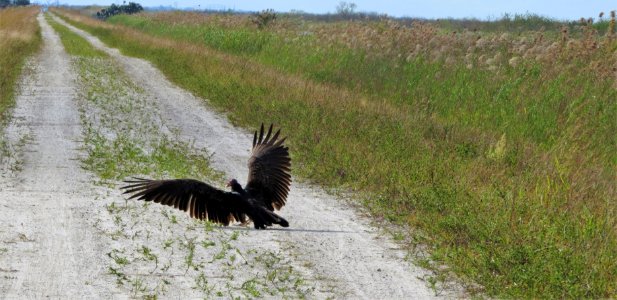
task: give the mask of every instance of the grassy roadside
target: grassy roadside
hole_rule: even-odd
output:
[[[176,209],[134,201],[109,201],[110,196],[104,195],[106,213],[95,216],[94,226],[102,232],[101,238],[111,246],[108,253],[108,273],[117,284],[127,289],[134,298],[155,299],[159,297],[179,298],[211,297],[242,298],[269,297],[304,298],[313,294],[314,288],[293,265],[290,259],[277,252],[264,250],[245,240],[247,233],[243,231],[223,230],[209,222],[200,222],[190,219]],[[119,66],[103,52],[97,50],[82,38],[55,21],[48,15],[47,20],[59,35],[66,50],[71,56],[81,86],[79,106],[87,155],[82,165],[111,186],[120,179],[136,175],[180,178],[184,177],[199,178],[208,182],[222,183],[219,173],[210,168],[207,153],[177,140],[172,128],[164,125],[157,108],[144,97],[144,92],[127,77]],[[191,289],[178,292],[178,288],[187,286]]]
[[[16,82],[20,75],[26,58],[36,52],[39,48],[42,42],[40,31],[36,17],[39,11],[39,7],[30,7],[28,8],[9,8],[0,10],[0,124],[6,122],[7,118],[5,114],[7,110],[13,106]]]
[[[594,73],[578,67],[588,60],[613,60],[605,52],[575,60],[561,69],[538,63],[496,66],[498,73],[489,65],[470,69],[464,64],[450,64],[445,61],[419,58],[407,61],[372,58],[350,48],[333,48],[307,58],[294,67],[295,51],[264,50],[250,55],[196,42],[197,38],[170,25],[160,27],[172,33],[147,33],[90,19],[61,10],[71,23],[96,35],[110,46],[120,48],[124,53],[150,60],[173,81],[227,111],[235,122],[251,127],[267,118],[289,129],[297,174],[327,186],[348,188],[366,194],[365,203],[376,215],[421,229],[425,235],[415,235],[417,242],[432,245],[432,259],[449,265],[452,270],[483,285],[485,293],[499,297],[546,297],[551,298],[610,297],[616,294],[617,254],[615,207],[610,199],[615,199],[616,137],[615,83],[602,72]]]

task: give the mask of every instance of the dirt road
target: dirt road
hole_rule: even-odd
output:
[[[34,298],[70,296],[76,298],[109,298],[118,293],[114,285],[107,283],[113,280],[104,269],[103,258],[99,253],[104,253],[105,246],[98,242],[97,233],[86,221],[89,216],[97,213],[90,184],[92,180],[81,168],[78,161],[81,131],[78,112],[74,102],[76,88],[70,62],[58,37],[47,23],[39,16],[44,44],[42,51],[29,61],[16,102],[12,123],[7,127],[7,135],[17,158],[4,171],[0,191],[0,274],[3,278],[0,282],[0,293],[7,298]]]
[[[288,265],[291,272],[285,276],[296,278],[293,284],[312,287],[302,291],[304,296],[319,298],[434,298],[435,294],[422,279],[431,275],[403,258],[407,253],[345,203],[313,186],[294,183],[288,203],[280,213],[292,224],[289,230],[278,229],[258,231],[242,228],[197,230],[194,222],[175,212],[169,212],[157,206],[135,207],[114,217],[125,219],[111,221],[114,203],[125,203],[117,190],[92,186],[93,176],[82,170],[78,162],[81,131],[76,96],[75,72],[58,38],[40,16],[45,45],[42,53],[31,61],[31,72],[24,77],[12,122],[6,131],[15,151],[19,153],[11,164],[3,166],[8,174],[1,179],[0,203],[3,207],[0,213],[0,273],[9,280],[0,281],[0,292],[8,298],[24,296],[39,298],[46,296],[95,297],[102,298],[144,295],[152,278],[167,278],[154,283],[162,296],[186,298],[199,296],[196,285],[207,295],[223,297],[236,295],[231,291],[221,292],[240,286],[249,296],[286,297],[287,286],[276,285],[279,292],[252,292],[250,283],[269,275],[274,265],[281,270]],[[147,103],[143,108],[159,114],[164,126],[178,132],[177,138],[198,148],[206,148],[212,155],[212,167],[242,182],[246,179],[251,134],[235,127],[209,107],[206,100],[200,99],[170,83],[156,68],[146,61],[124,56],[115,49],[110,49],[93,36],[54,18],[106,53],[141,91],[140,98]],[[234,256],[224,264],[217,261],[209,240],[199,240],[204,247],[194,251],[196,238],[218,239],[224,250],[234,249],[245,261],[240,265]],[[130,247],[138,249],[143,257],[135,257],[132,262],[141,278],[119,272],[115,267],[129,265],[118,253],[127,254]],[[192,266],[192,261],[214,254],[207,268]],[[114,224],[122,224],[122,238],[111,232]],[[153,265],[153,271],[143,272],[147,264]],[[186,268],[174,262],[185,259]],[[171,238],[183,235],[185,239],[176,241]],[[263,264],[265,253],[272,259]],[[122,282],[130,282],[133,288],[127,288]],[[222,268],[227,268],[224,274],[217,275]],[[171,226],[162,224],[171,218]],[[110,266],[110,257],[116,263]]]

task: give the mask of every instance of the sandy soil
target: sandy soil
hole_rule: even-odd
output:
[[[348,204],[314,186],[294,183],[288,203],[280,213],[291,223],[290,228],[259,231],[237,226],[224,229],[213,229],[188,219],[183,214],[164,207],[124,201],[118,190],[94,185],[97,179],[80,167],[83,127],[79,116],[87,118],[90,110],[78,90],[84,86],[77,79],[75,66],[64,51],[58,37],[40,15],[44,43],[43,51],[31,60],[23,78],[13,118],[5,133],[12,153],[10,158],[2,160],[0,183],[0,268],[0,295],[6,298],[124,298],[148,295],[153,290],[163,298],[229,297],[242,296],[333,298],[399,299],[403,298],[424,299],[437,297],[422,279],[432,275],[404,259],[407,253]],[[197,149],[206,148],[212,155],[212,167],[242,181],[246,179],[251,133],[234,126],[208,106],[207,100],[200,99],[170,83],[156,68],[146,61],[121,55],[116,49],[110,49],[94,37],[55,18],[110,55],[139,91],[122,92],[145,103],[140,109],[153,110],[139,115],[160,114],[160,125]],[[253,285],[266,276],[274,278],[272,283],[263,283],[260,292],[254,292]],[[457,293],[449,292],[439,296],[454,297]]]
[[[12,121],[7,128],[6,134],[17,158],[12,165],[3,165],[0,189],[0,260],[0,294],[9,299],[18,298],[70,297],[79,298],[112,298],[118,293],[111,277],[103,268],[105,245],[100,244],[95,230],[85,222],[89,216],[98,212],[92,201],[91,179],[81,168],[78,162],[81,132],[78,112],[74,102],[75,89],[73,71],[58,37],[43,18],[39,16],[44,42],[43,50],[30,61],[17,98]]]

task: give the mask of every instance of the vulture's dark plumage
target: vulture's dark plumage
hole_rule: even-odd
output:
[[[230,180],[227,185],[231,188],[231,192],[223,191],[201,181],[190,179],[160,180],[153,180],[137,178],[125,181],[128,185],[121,187],[125,194],[132,194],[129,199],[151,201],[176,208],[187,212],[190,216],[201,220],[205,219],[225,225],[233,221],[246,222],[248,218],[253,221],[255,229],[263,229],[274,224],[278,224],[287,228],[289,224],[286,220],[274,213],[285,205],[291,182],[290,167],[290,159],[287,147],[283,145],[285,138],[279,139],[280,129],[272,135],[272,124],[264,137],[264,127],[262,123],[259,133],[255,132],[253,141],[252,154],[248,163],[249,171],[248,182],[244,188],[234,179]]]

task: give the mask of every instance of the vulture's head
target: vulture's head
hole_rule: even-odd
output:
[[[243,191],[243,189],[239,183],[238,183],[236,179],[232,179],[227,182],[227,187],[231,187],[231,190],[239,193]]]

